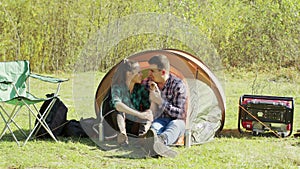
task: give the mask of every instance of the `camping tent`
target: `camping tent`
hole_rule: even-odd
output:
[[[221,131],[223,127],[225,119],[225,96],[221,85],[219,81],[210,69],[198,58],[186,52],[173,49],[166,49],[164,50],[152,50],[146,51],[132,55],[127,59],[138,61],[142,70],[147,69],[148,65],[148,61],[152,56],[161,54],[167,56],[170,62],[171,67],[170,69],[171,73],[183,79],[186,83],[188,87],[189,98],[188,101],[188,111],[187,126],[190,130],[192,135],[192,144],[197,144],[209,141],[214,137],[216,133]],[[101,106],[105,97],[111,86],[113,76],[118,64],[116,64],[103,78],[98,87],[95,98],[95,111],[98,118],[102,110]]]

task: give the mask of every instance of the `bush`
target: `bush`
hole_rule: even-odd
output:
[[[299,1],[283,0],[254,0],[232,1],[223,0],[207,1],[196,1],[184,0],[177,2],[166,0],[160,1],[152,0],[148,2],[136,1],[123,1],[119,0],[111,1],[106,0],[96,1],[66,1],[60,0],[50,1],[24,0],[19,2],[7,1],[0,3],[0,28],[1,34],[0,47],[0,61],[29,59],[35,72],[72,71],[79,62],[85,70],[98,69],[103,70],[108,68],[120,59],[134,53],[148,49],[177,48],[192,53],[197,53],[179,38],[185,38],[186,34],[181,32],[171,35],[167,33],[175,23],[170,19],[164,34],[157,33],[132,35],[111,46],[99,43],[97,47],[107,48],[108,52],[105,60],[101,60],[98,66],[91,65],[98,56],[88,57],[83,50],[88,48],[89,42],[98,30],[114,31],[109,28],[116,20],[128,15],[149,12],[154,12],[160,14],[169,14],[185,21],[194,27],[212,43],[221,58],[223,65],[228,68],[233,67],[246,67],[250,68],[254,66],[260,69],[277,69],[283,67],[295,67],[300,70],[299,48],[300,30]],[[119,34],[105,34],[103,35],[114,38]],[[158,21],[153,21],[154,26],[160,26]],[[134,23],[139,25],[139,20]],[[174,36],[180,37],[174,40]],[[200,58],[206,58],[201,54]]]

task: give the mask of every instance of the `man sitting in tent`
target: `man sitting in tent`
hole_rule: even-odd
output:
[[[149,79],[145,81],[146,85],[150,85],[152,81],[156,82],[159,89],[157,90],[151,90],[149,95],[151,102],[157,103],[158,107],[157,112],[153,113],[155,114],[159,113],[160,115],[153,122],[149,131],[154,137],[153,149],[158,155],[165,156],[174,157],[177,153],[166,146],[170,145],[176,142],[180,136],[184,135],[185,127],[186,112],[187,90],[185,85],[183,81],[179,78],[171,74],[170,73],[170,65],[169,61],[167,57],[163,55],[157,55],[159,56],[154,56],[148,61],[150,70],[149,75]],[[155,138],[157,134],[159,138]]]

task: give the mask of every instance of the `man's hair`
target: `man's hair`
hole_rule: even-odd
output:
[[[170,68],[170,64],[168,58],[164,55],[155,55],[157,56],[153,56],[148,62],[149,64],[153,64],[158,66],[156,67],[161,70],[164,69],[168,72],[169,72]]]

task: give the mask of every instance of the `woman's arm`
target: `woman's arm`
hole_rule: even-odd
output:
[[[117,102],[115,105],[117,111],[127,113],[125,114],[130,114],[137,117],[141,119],[145,119],[148,120],[153,121],[153,115],[151,110],[148,110],[144,112],[140,112],[129,107],[125,104],[121,102]]]

